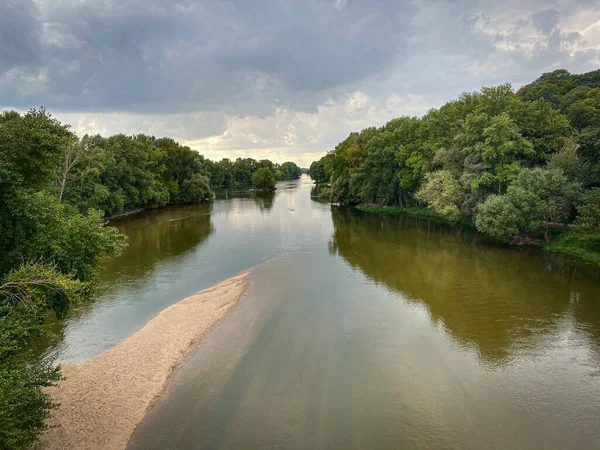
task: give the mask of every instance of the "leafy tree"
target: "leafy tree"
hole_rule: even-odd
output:
[[[60,201],[62,195],[66,197],[79,179],[74,177],[75,172],[85,173],[80,165],[85,160],[87,145],[78,146],[76,136],[42,109],[22,114],[11,112],[0,114],[0,448],[27,448],[40,430],[54,405],[42,389],[53,384],[60,378],[60,369],[31,356],[31,343],[45,333],[43,322],[48,310],[54,310],[58,317],[64,317],[72,304],[89,298],[101,256],[118,254],[124,245],[124,238],[116,229],[105,226],[101,212],[91,210],[84,216],[74,207]]]
[[[4,192],[16,186],[35,189],[39,187],[53,182],[67,148],[74,138],[67,125],[63,125],[55,119],[43,109],[33,109],[22,116],[14,111],[5,112],[0,115],[0,185]]]
[[[43,321],[48,309],[55,310],[59,317],[63,316],[71,305],[85,298],[87,289],[85,284],[61,273],[56,267],[41,263],[27,263],[5,275],[0,282],[0,448],[12,449],[27,448],[39,432],[44,429],[46,420],[55,405],[42,388],[54,385],[60,378],[60,368],[51,366],[48,362],[38,362],[32,363],[28,345],[43,334]]]
[[[480,206],[476,218],[476,225],[479,230],[499,239],[507,242],[520,233],[529,233],[535,236],[543,231],[544,239],[549,240],[548,229],[551,223],[562,223],[568,218],[571,212],[571,207],[579,192],[577,184],[569,181],[559,169],[525,169],[520,172],[518,178],[510,185],[506,194],[489,196]]]
[[[447,219],[452,222],[459,222],[461,215],[460,205],[462,193],[460,184],[452,175],[449,171],[442,170],[427,174],[424,184],[421,189],[417,194],[417,198],[421,201],[425,202],[436,212]]]
[[[600,233],[600,188],[593,188],[583,194],[581,199],[577,207],[577,216],[574,225],[577,230],[587,233]]]
[[[275,178],[273,173],[267,168],[263,167],[254,172],[252,176],[252,187],[256,189],[274,189],[275,185]]]
[[[577,145],[573,139],[570,138],[565,141],[563,148],[558,152],[551,156],[548,162],[548,168],[553,169],[560,169],[570,180],[581,180],[583,167],[582,162],[577,152]]]
[[[196,173],[184,181],[181,186],[181,200],[187,203],[198,203],[209,200],[213,194],[210,184],[210,180],[207,176]]]
[[[295,163],[291,162],[285,162],[282,164],[277,166],[277,169],[283,173],[283,179],[298,179],[301,175],[302,171]],[[273,170],[271,167],[270,169],[272,172]]]
[[[329,182],[330,178],[329,173],[326,168],[326,164],[325,160],[328,156],[324,156],[324,157],[317,161],[315,161],[310,165],[309,172],[310,177],[318,184]]]

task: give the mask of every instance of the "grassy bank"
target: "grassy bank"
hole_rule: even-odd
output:
[[[569,256],[575,257],[584,261],[600,265],[600,233],[581,234],[573,231],[566,231],[550,241],[543,245],[543,249],[550,252],[558,253]]]

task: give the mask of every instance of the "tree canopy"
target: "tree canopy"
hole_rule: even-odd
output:
[[[276,179],[294,179],[300,176],[300,168],[292,162],[275,164],[268,160],[257,161],[251,158],[214,162],[207,160],[197,152],[170,139],[143,135],[85,136],[78,138],[67,125],[60,123],[42,108],[22,114],[11,111],[0,113],[0,448],[27,448],[44,427],[45,420],[55,406],[43,389],[56,383],[60,378],[60,368],[34,358],[31,344],[46,332],[43,324],[48,312],[52,311],[60,318],[64,318],[75,303],[92,300],[100,259],[118,255],[125,245],[125,238],[117,229],[106,225],[106,218],[125,212],[175,203],[197,203],[213,200],[213,187],[241,183],[272,187]],[[268,209],[273,197],[260,200]]]
[[[265,167],[263,167],[254,172],[251,178],[252,182],[252,187],[256,189],[273,189],[275,186],[275,177],[273,172]]]
[[[483,88],[477,92],[466,93],[421,117],[399,117],[378,128],[369,128],[351,134],[321,159],[311,164],[311,176],[318,183],[331,182],[330,201],[348,204],[369,203],[406,206],[426,205],[451,222],[465,221],[474,223],[478,229],[507,242],[520,233],[528,233],[548,239],[548,224],[594,223],[596,196],[589,191],[600,186],[600,70],[579,75],[560,70],[544,75],[515,93],[510,84]],[[591,226],[581,227],[591,233]]]

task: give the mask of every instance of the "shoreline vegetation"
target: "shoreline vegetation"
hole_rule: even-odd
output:
[[[259,171],[267,181],[299,178],[302,170],[293,162],[276,163],[249,158],[225,159],[212,161],[170,138],[159,138],[141,134],[130,136],[122,134],[105,137],[99,135],[78,137],[69,126],[55,119],[42,107],[22,114],[16,111],[0,111],[0,344],[0,448],[27,449],[46,426],[46,420],[57,406],[46,393],[47,388],[54,386],[61,380],[60,368],[33,355],[33,344],[52,331],[43,325],[50,311],[61,321],[75,305],[93,301],[101,260],[106,257],[118,257],[127,244],[127,238],[114,227],[108,225],[108,220],[172,204],[191,204],[213,201],[215,186],[249,185]]]
[[[548,252],[555,253],[575,258],[585,262],[600,265],[600,248],[596,247],[596,242],[585,242],[585,236],[571,230],[556,228],[553,231],[553,238],[549,241],[538,246]],[[383,215],[404,215],[431,220],[444,223],[450,225],[454,224],[425,206],[408,207],[390,206],[380,206],[360,204],[355,206],[356,209],[365,213]],[[462,220],[461,224],[476,229],[474,224]]]
[[[350,205],[369,213],[407,214],[469,225],[500,242],[511,245],[532,245],[594,263],[600,264],[600,70],[574,75],[564,69],[545,74],[515,92],[510,84],[483,88],[476,92],[468,92],[420,117],[405,116],[393,119],[381,127],[373,127],[354,132],[309,168],[310,175],[317,185],[312,196],[335,204]]]
[[[164,391],[171,374],[206,336],[214,325],[225,317],[237,303],[247,288],[248,270],[184,299],[165,309],[152,319],[139,331],[121,343],[97,357],[80,365],[64,364],[63,369],[64,378],[57,387],[46,388],[53,401],[60,404],[48,422],[48,427],[39,437],[34,447],[38,450],[86,449],[119,450],[125,448],[135,428],[143,419],[149,409]]]

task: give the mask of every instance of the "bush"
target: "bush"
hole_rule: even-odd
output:
[[[85,298],[87,285],[59,272],[56,267],[38,263],[30,263],[8,273],[0,283],[0,449],[26,449],[44,427],[44,423],[55,405],[42,388],[54,385],[60,378],[60,367],[52,367],[50,363],[33,360],[29,352],[31,342],[43,335],[43,323],[46,311],[51,308],[62,318],[71,304]]]
[[[548,229],[551,223],[560,223],[568,218],[574,201],[578,194],[578,185],[568,180],[560,169],[523,169],[516,180],[509,187],[505,195],[490,195],[478,208],[476,219],[477,229],[507,243],[519,233],[528,233],[537,235],[543,231],[544,237],[548,242]]]

